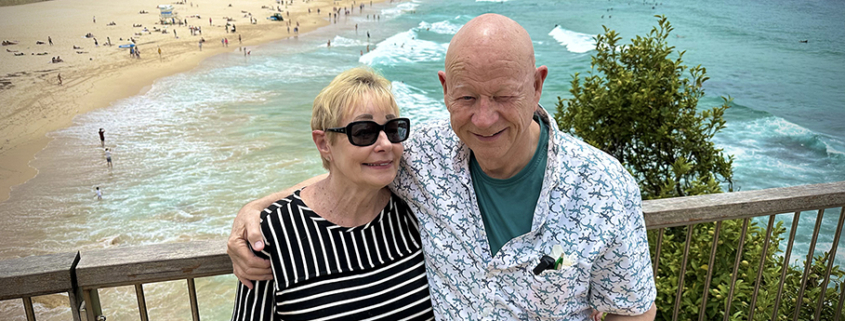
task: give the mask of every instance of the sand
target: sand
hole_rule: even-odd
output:
[[[0,47],[0,168],[0,202],[8,199],[11,189],[35,176],[38,170],[28,164],[48,143],[47,133],[70,126],[75,115],[109,106],[114,101],[138,94],[159,78],[192,69],[203,59],[220,53],[238,51],[238,47],[253,47],[262,43],[294,36],[293,29],[299,23],[299,35],[329,24],[328,15],[335,8],[350,8],[364,2],[368,7],[371,2],[347,0],[289,0],[281,4],[271,0],[186,0],[182,3],[150,0],[56,0],[0,7],[0,40],[18,42]],[[161,25],[158,5],[170,4],[185,25]],[[119,49],[119,45],[132,43],[130,37],[141,51],[140,58],[130,58],[129,49]],[[281,22],[266,19],[280,9],[285,21]],[[188,26],[201,26],[202,34],[192,35]],[[226,33],[227,22],[235,25],[237,33]],[[222,38],[229,38],[229,48],[221,45]],[[59,56],[64,62],[53,63],[51,58]],[[201,38],[206,40],[201,51],[198,45]],[[0,0],[0,4],[9,4],[11,0]],[[89,32],[93,37],[85,38]]]

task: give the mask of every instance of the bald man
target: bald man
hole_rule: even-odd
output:
[[[653,304],[656,295],[638,185],[616,159],[558,130],[555,123],[539,105],[543,84],[549,72],[546,66],[536,67],[532,42],[526,30],[512,19],[488,13],[471,20],[451,39],[443,71],[438,72],[450,118],[417,126],[406,144],[401,167],[391,189],[406,200],[419,219],[432,302],[438,320],[588,320],[593,309],[609,314],[606,320],[653,320],[656,310]],[[248,204],[238,214],[228,244],[236,275],[242,280],[270,278],[269,264],[253,256],[246,245],[247,238],[256,250],[263,248],[258,227],[259,211],[290,193],[291,188]]]

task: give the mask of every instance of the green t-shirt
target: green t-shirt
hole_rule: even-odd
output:
[[[516,175],[507,179],[494,179],[484,173],[472,154],[470,160],[470,169],[472,181],[478,204],[483,220],[491,252],[493,256],[511,239],[530,231],[536,206],[542,187],[547,159],[548,133],[547,125],[535,115],[534,120],[540,124],[541,131],[536,151],[530,162]]]

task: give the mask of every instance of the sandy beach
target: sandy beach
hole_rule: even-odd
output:
[[[251,52],[259,44],[295,36],[297,26],[300,35],[330,23],[329,14],[337,8],[342,16],[348,9],[350,15],[358,14],[358,5],[385,1],[323,0],[304,0],[276,2],[272,0],[186,0],[182,2],[131,0],[116,2],[104,0],[55,0],[16,5],[16,0],[0,0],[0,28],[4,44],[0,50],[0,127],[0,202],[7,200],[11,189],[35,176],[38,170],[28,164],[49,141],[47,133],[69,126],[76,115],[109,106],[113,102],[142,92],[158,78],[190,70],[204,59],[219,53],[239,51],[242,46]],[[159,5],[173,6],[175,24],[162,24]],[[139,57],[130,56],[129,48],[118,48],[133,43],[140,51]],[[285,21],[273,21],[267,18],[276,13],[281,14]],[[60,57],[62,62],[54,62],[54,57]],[[192,27],[201,29],[192,33]],[[205,40],[200,49],[200,39]]]

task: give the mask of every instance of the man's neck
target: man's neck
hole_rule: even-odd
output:
[[[475,158],[484,173],[491,178],[500,179],[507,179],[512,177],[519,173],[532,159],[536,151],[541,130],[540,124],[533,120],[524,136],[526,137],[518,142],[514,143],[510,151],[502,157],[498,159],[485,159]]]

